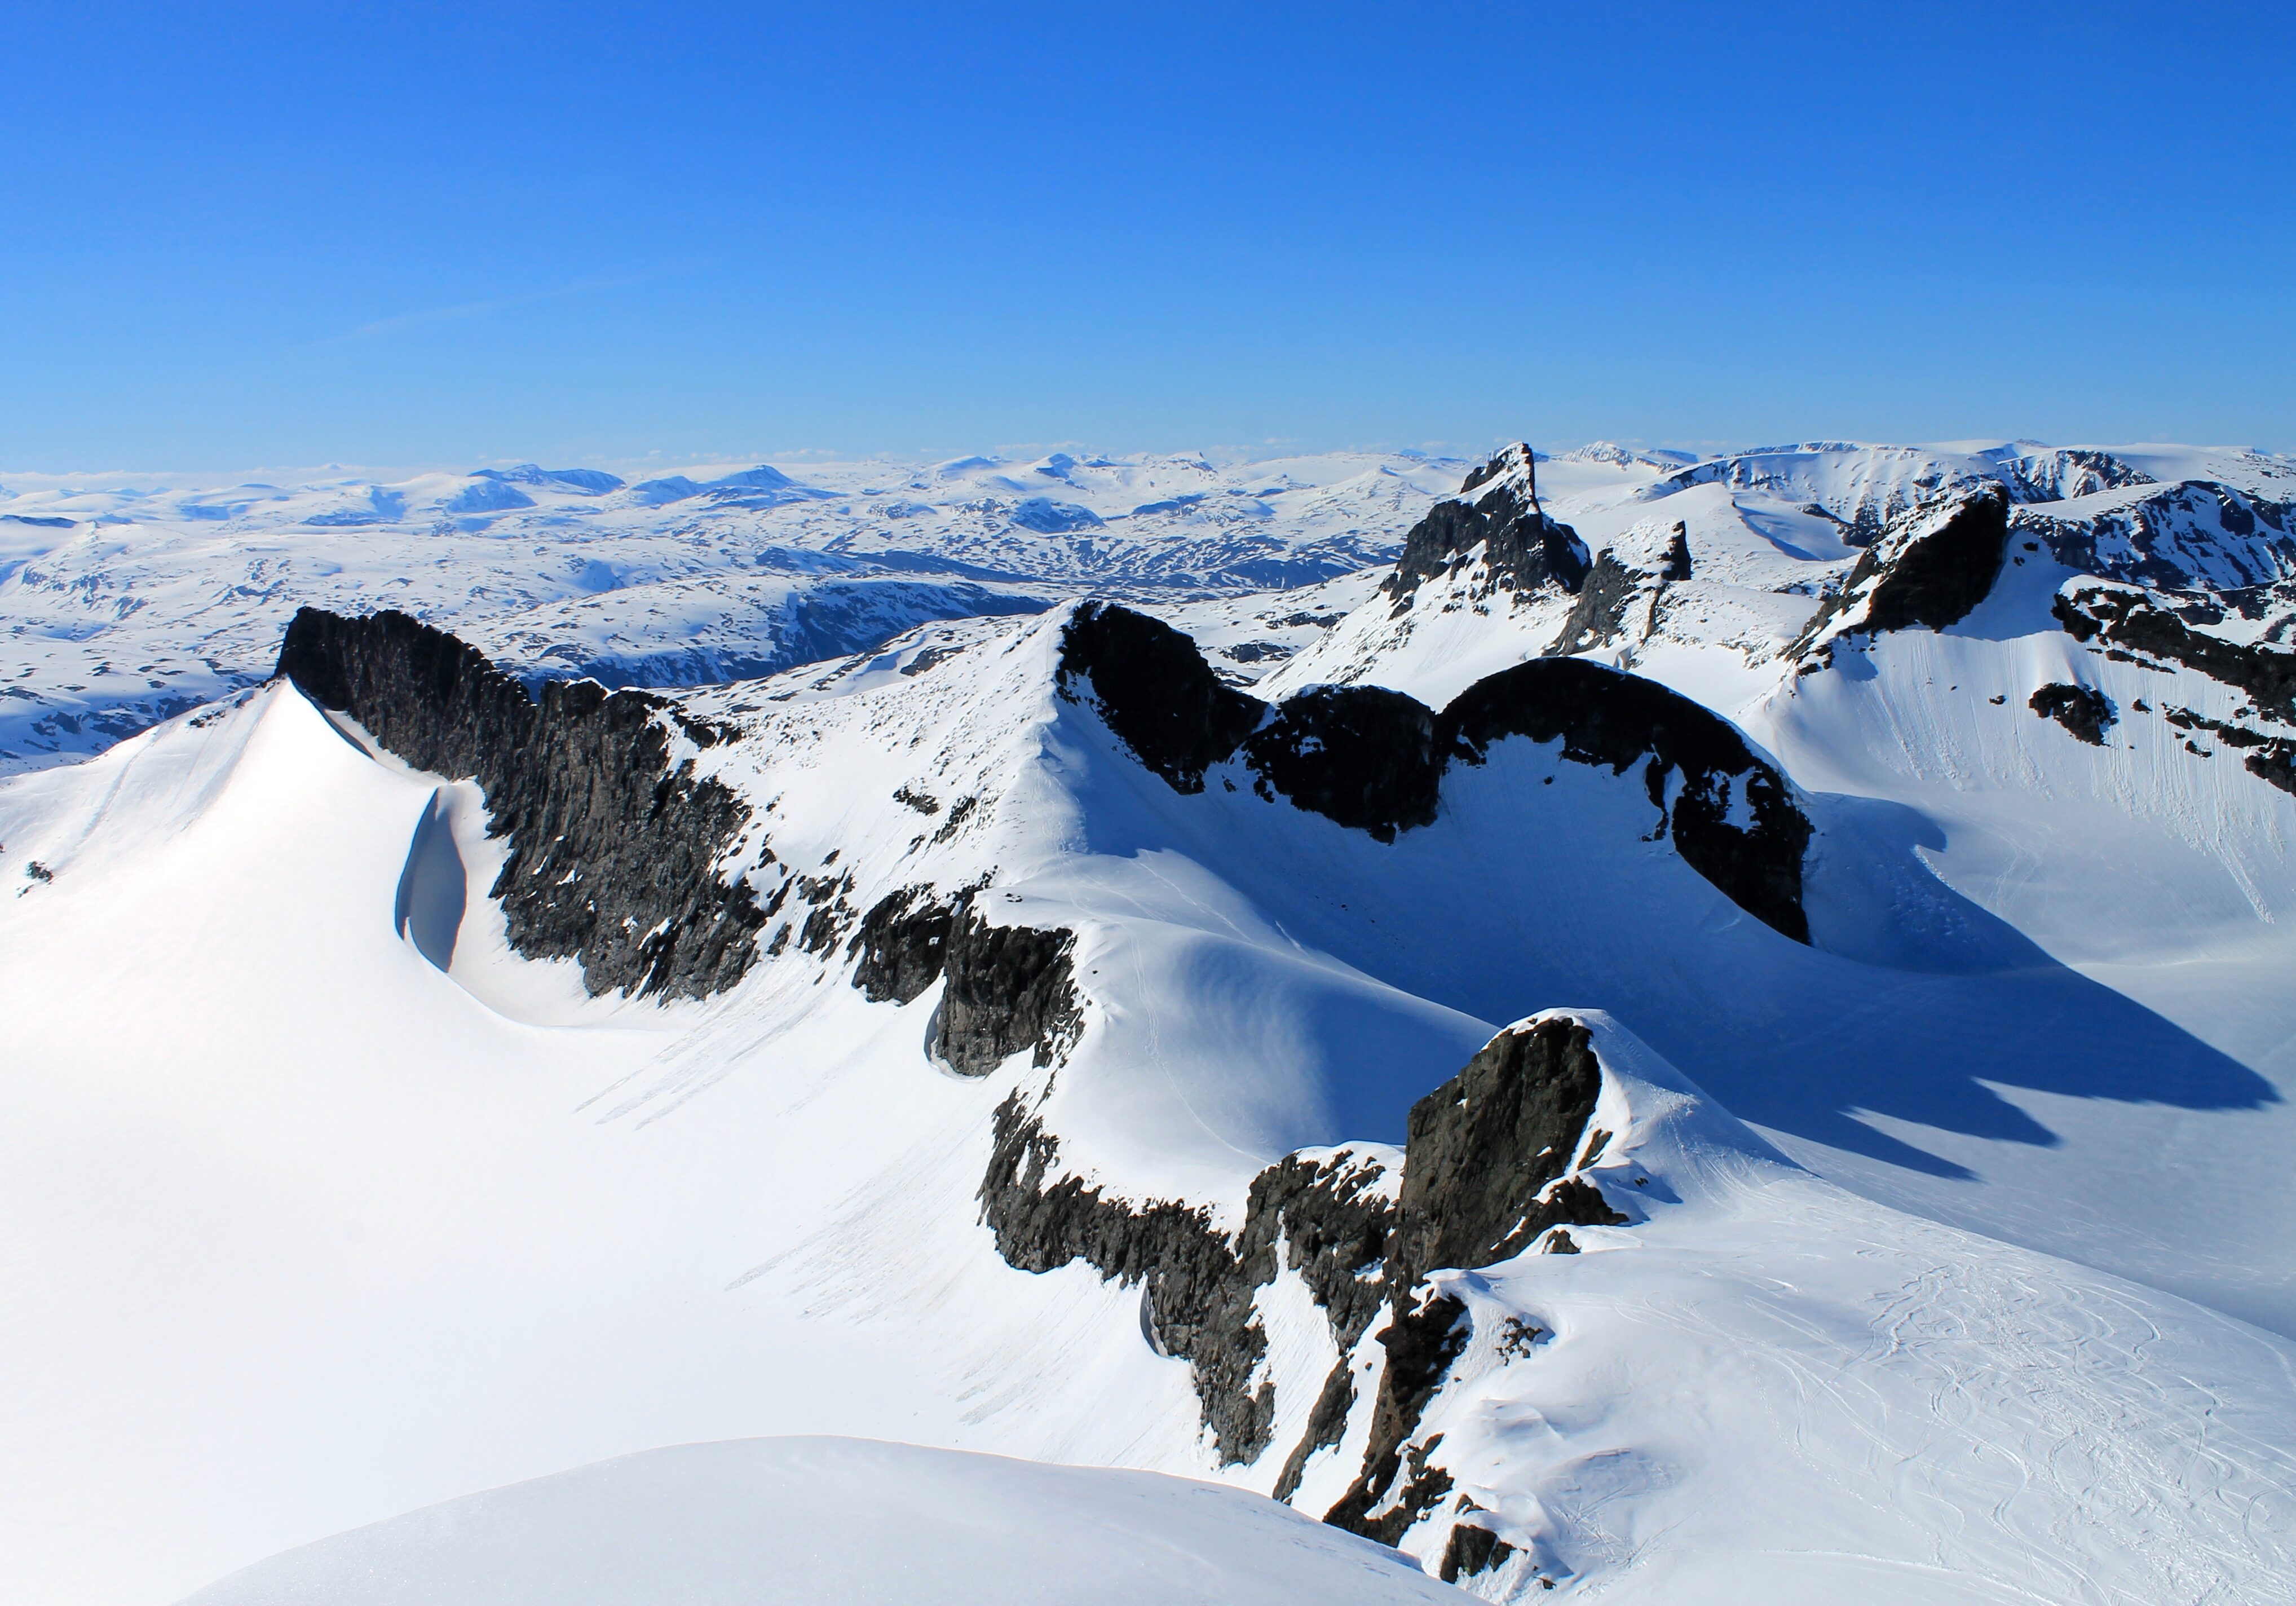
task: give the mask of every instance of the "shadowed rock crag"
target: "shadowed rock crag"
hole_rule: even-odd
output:
[[[1841,586],[1816,612],[1799,639],[1795,651],[1821,648],[1804,666],[1805,673],[1829,664],[1831,638],[1850,635],[1878,635],[1919,627],[1939,631],[1961,621],[1989,594],[2003,566],[2008,540],[2010,504],[2005,488],[1991,482],[1948,504],[1926,504],[1901,516],[1882,537],[1859,555]]]
[[[763,915],[748,885],[721,882],[714,867],[750,819],[749,807],[718,781],[697,776],[690,756],[673,762],[673,732],[703,749],[721,740],[714,727],[681,718],[664,699],[585,682],[546,682],[537,700],[467,643],[396,610],[352,619],[307,606],[290,623],[275,670],[324,707],[347,713],[384,748],[419,770],[478,780],[486,796],[490,834],[508,840],[510,853],[490,894],[503,905],[511,946],[528,958],[578,958],[589,991],[701,997],[734,986],[753,961]]]
[[[1391,1206],[1377,1185],[1383,1171],[1377,1161],[1343,1151],[1321,1161],[1294,1155],[1264,1170],[1251,1185],[1243,1228],[1233,1237],[1214,1228],[1207,1210],[1170,1200],[1136,1201],[1114,1196],[1062,1170],[1058,1143],[1018,1089],[996,1111],[994,1152],[977,1196],[1003,1258],[1019,1269],[1042,1273],[1079,1259],[1123,1285],[1143,1285],[1143,1332],[1159,1353],[1188,1359],[1203,1422],[1225,1465],[1255,1461],[1268,1446],[1275,1422],[1275,1387],[1266,1379],[1250,1387],[1268,1345],[1253,1299],[1278,1274],[1277,1244],[1325,1310],[1342,1348],[1353,1346],[1377,1309],[1376,1286],[1359,1274],[1379,1259]]]
[[[944,971],[947,984],[937,1018],[932,1045],[934,1055],[962,1076],[988,1076],[1015,1053],[1029,1049],[1034,1065],[1044,1068],[1061,1059],[1081,1028],[1082,1018],[1073,972],[1074,934],[1067,930],[989,925],[966,896],[954,909],[947,927]]]
[[[1254,774],[1256,790],[1383,840],[1435,821],[1442,778],[1454,761],[1480,766],[1495,742],[1517,734],[1542,743],[1561,739],[1564,758],[1622,773],[1640,763],[1660,836],[1670,836],[1686,863],[1748,912],[1799,942],[1809,939],[1801,899],[1802,859],[1811,832],[1788,783],[1725,718],[1656,683],[1581,660],[1546,659],[1523,663],[1474,684],[1439,715],[1404,693],[1371,686],[1312,687],[1273,707],[1216,680],[1191,640],[1170,627],[1113,604],[1083,604],[1063,631],[1060,685],[1073,699],[1087,685],[1108,727],[1178,791],[1201,792],[1208,770],[1239,755]]]

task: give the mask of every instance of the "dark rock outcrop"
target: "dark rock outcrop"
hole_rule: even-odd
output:
[[[1939,631],[1964,619],[1988,595],[2002,567],[2007,539],[2007,498],[2005,491],[1990,488],[1971,496],[1941,522],[1897,548],[1871,593],[1865,627],[1877,634],[1920,626]],[[1860,566],[1876,554],[1871,549],[1859,559]]]
[[[1586,1027],[1564,1016],[1497,1035],[1455,1077],[1417,1102],[1410,1111],[1402,1188],[1387,1247],[1383,1282],[1395,1315],[1379,1340],[1387,1351],[1363,1470],[1324,1520],[1391,1545],[1449,1489],[1449,1479],[1426,1459],[1433,1444],[1411,1445],[1422,1416],[1468,1338],[1465,1308],[1455,1297],[1423,1295],[1421,1282],[1433,1269],[1474,1269],[1520,1255],[1552,1226],[1624,1224],[1591,1184],[1575,1175],[1582,1147],[1591,1158],[1603,1143],[1587,1127],[1601,1088],[1601,1069]]]
[[[1401,1308],[1377,1337],[1386,1356],[1371,1421],[1364,1470],[1323,1520],[1388,1545],[1398,1545],[1406,1531],[1453,1487],[1449,1474],[1427,1460],[1431,1446],[1410,1443],[1423,1415],[1472,1335],[1464,1304],[1445,1293]]]
[[[1360,1270],[1380,1258],[1390,1207],[1377,1189],[1381,1167],[1346,1151],[1319,1162],[1292,1156],[1262,1172],[1252,1184],[1243,1229],[1233,1238],[1214,1229],[1206,1212],[1166,1200],[1135,1203],[1059,1172],[1059,1145],[1016,1089],[996,1110],[995,1149],[978,1197],[1004,1259],[1021,1269],[1040,1273],[1080,1259],[1121,1284],[1144,1284],[1143,1323],[1158,1352],[1189,1360],[1206,1429],[1226,1465],[1255,1460],[1267,1448],[1274,1423],[1274,1385],[1249,1386],[1267,1348],[1253,1295],[1278,1274],[1276,1242],[1325,1308],[1343,1348],[1352,1347],[1377,1310],[1377,1292],[1365,1291]]]
[[[1737,728],[1706,708],[1655,683],[1578,659],[1529,660],[1477,682],[1444,709],[1438,730],[1448,752],[1467,763],[1483,763],[1491,744],[1512,735],[1543,742],[1561,739],[1565,759],[1609,767],[1616,774],[1640,762],[1650,796],[1685,862],[1740,905],[1785,936],[1808,943],[1809,928],[1801,903],[1802,859],[1812,830],[1782,774],[1755,754]]]
[[[1545,650],[1544,656],[1567,656],[1608,644],[1623,634],[1627,611],[1655,578],[1624,564],[1612,551],[1607,549],[1597,557],[1554,641]]]
[[[763,914],[747,884],[721,882],[715,867],[750,819],[748,805],[718,780],[696,776],[691,758],[672,762],[673,733],[707,749],[721,739],[717,728],[685,719],[663,699],[584,682],[545,683],[537,700],[467,643],[395,610],[354,619],[304,607],[288,627],[275,669],[322,706],[348,713],[384,748],[420,770],[476,778],[485,791],[491,834],[509,840],[510,853],[490,894],[502,903],[511,946],[529,958],[578,958],[589,990],[701,997],[733,986],[752,963]]]
[[[1297,806],[1389,842],[1398,830],[1433,823],[1444,766],[1437,747],[1435,717],[1424,705],[1403,693],[1372,686],[1317,686],[1286,700],[1246,742],[1246,758],[1270,793],[1286,796]]]
[[[2282,791],[2296,794],[2296,740],[2266,734],[2245,726],[2208,717],[2188,709],[2172,708],[2162,710],[2165,722],[2186,732],[2204,732],[2226,748],[2244,751],[2244,768]],[[2214,756],[2187,737],[2187,750],[2204,757]]]
[[[1270,1447],[1276,1403],[1272,1381],[1250,1386],[1268,1349],[1254,1297],[1284,1268],[1297,1272],[1325,1314],[1339,1356],[1275,1485],[1279,1500],[1296,1495],[1308,1458],[1341,1442],[1357,1400],[1354,1353],[1384,1307],[1390,1318],[1376,1336],[1383,1355],[1363,1469],[1326,1520],[1391,1545],[1451,1488],[1451,1479],[1415,1435],[1426,1407],[1472,1334],[1463,1302],[1422,1286],[1429,1271],[1476,1268],[1520,1254],[1552,1225],[1623,1223],[1578,1169],[1600,1153],[1608,1135],[1587,1130],[1602,1077],[1586,1027],[1557,1017],[1496,1037],[1461,1072],[1413,1107],[1399,1196],[1390,1200],[1378,1160],[1345,1150],[1321,1158],[1297,1153],[1263,1169],[1250,1184],[1242,1226],[1231,1236],[1214,1229],[1207,1211],[1169,1200],[1128,1201],[1062,1171],[1058,1143],[1018,1089],[997,1109],[993,1157],[980,1192],[983,1217],[1008,1264],[1038,1273],[1082,1258],[1107,1277],[1143,1286],[1143,1328],[1159,1352],[1189,1359],[1204,1422],[1225,1463],[1255,1461]]]
[[[2075,738],[2091,745],[2104,746],[2104,731],[2114,723],[2116,716],[2112,703],[2103,693],[2086,686],[2061,683],[2044,685],[2034,692],[2028,702],[2033,713],[2055,721]]]
[[[1046,1067],[1065,1053],[1081,1027],[1081,1009],[1072,974],[1073,933],[1066,930],[989,925],[967,897],[951,914],[942,949],[947,985],[938,1015],[931,1052],[958,1075],[988,1076],[1012,1054],[1029,1049],[1035,1066]]]
[[[1077,609],[1062,633],[1058,676],[1062,691],[1071,695],[1077,680],[1089,682],[1107,725],[1146,766],[1184,794],[1201,791],[1205,770],[1230,757],[1261,719],[1266,704],[1220,682],[1190,638],[1158,619],[1114,605],[1087,602]]]
[[[1103,717],[1143,761],[1181,792],[1201,792],[1206,771],[1242,753],[1261,791],[1383,840],[1435,820],[1442,776],[1454,760],[1480,766],[1492,743],[1517,734],[1540,742],[1562,739],[1563,758],[1620,773],[1640,762],[1661,834],[1670,834],[1685,862],[1739,905],[1784,935],[1808,942],[1808,922],[1801,907],[1801,858],[1811,832],[1788,783],[1725,718],[1653,682],[1577,659],[1535,660],[1482,679],[1437,715],[1405,694],[1368,686],[1309,688],[1274,708],[1218,682],[1187,636],[1114,604],[1086,604],[1063,637],[1062,685],[1088,676]]]
[[[887,896],[864,914],[857,931],[849,946],[849,955],[858,954],[851,981],[870,1001],[909,1003],[924,992],[942,973],[955,909],[934,901],[930,889],[911,886]]]
[[[1476,1577],[1502,1566],[1514,1553],[1516,1548],[1498,1537],[1489,1528],[1464,1521],[1453,1527],[1439,1569],[1439,1577],[1446,1583],[1456,1583],[1460,1578]]]
[[[1826,600],[1805,627],[1795,650],[1805,651],[1833,635],[1878,635],[1919,627],[1939,631],[1963,619],[1989,594],[2005,561],[2009,531],[2009,500],[2006,489],[1996,481],[1983,485],[1944,509],[1933,503],[1900,516],[1884,536],[1859,555],[1840,589]],[[1820,668],[1830,660],[1821,651],[1805,668]]]
[[[1475,1268],[1520,1255],[1549,1227],[1560,1225],[1613,1225],[1627,1219],[1608,1207],[1590,1184],[1569,1176],[1601,1088],[1602,1075],[1587,1028],[1572,1020],[1556,1018],[1496,1037],[1454,1077],[1417,1102],[1409,1113],[1406,1165],[1397,1224],[1388,1243],[1389,1282],[1398,1293],[1412,1290],[1428,1271],[1440,1267]]]
[[[1381,588],[1403,610],[1421,583],[1457,571],[1481,548],[1491,590],[1528,591],[1552,581],[1570,594],[1578,592],[1591,566],[1587,550],[1574,530],[1546,517],[1537,503],[1534,455],[1528,446],[1519,444],[1466,477],[1459,499],[1437,503],[1407,534],[1395,569]],[[1482,494],[1471,503],[1463,499],[1480,489]]]

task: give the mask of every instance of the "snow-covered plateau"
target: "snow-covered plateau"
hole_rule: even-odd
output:
[[[2296,1600],[2296,462],[2252,450],[1975,442],[1902,447],[1823,441],[1712,457],[1598,447],[1490,457],[1114,458],[726,467],[643,479],[539,468],[264,485],[0,475],[0,1598],[49,1606],[1423,1600],[2243,1606]]]

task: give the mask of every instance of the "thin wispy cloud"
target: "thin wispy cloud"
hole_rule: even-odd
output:
[[[294,347],[296,350],[314,350],[380,339],[436,324],[479,319],[519,307],[582,295],[628,288],[666,278],[691,269],[685,266],[664,266],[633,273],[594,276],[537,291],[408,312],[369,322],[344,332]]]

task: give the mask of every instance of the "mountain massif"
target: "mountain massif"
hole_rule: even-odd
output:
[[[5,1449],[7,1544],[27,1599],[173,1599],[225,1602],[445,1599],[443,1580],[643,1529],[685,1600],[763,1591],[780,1553],[809,1591],[871,1599],[1128,1597],[1101,1564],[1163,1534],[1139,1598],[1292,1599],[1267,1547],[1292,1548],[1322,1598],[1948,1602],[2296,1601],[2295,1009],[2284,985],[2296,898],[2296,464],[2231,449],[1817,443],[1707,458],[1626,450],[1221,465],[1187,458],[769,470],[644,479],[532,469],[264,492],[34,489],[5,504],[29,552],[0,587],[12,628],[50,654],[17,676],[0,813],[10,1151],[0,1184],[26,1293],[0,1336],[31,1394]],[[932,1536],[985,1488],[1045,1514],[996,1540]],[[1229,1486],[1181,1501],[1145,1471]]]

